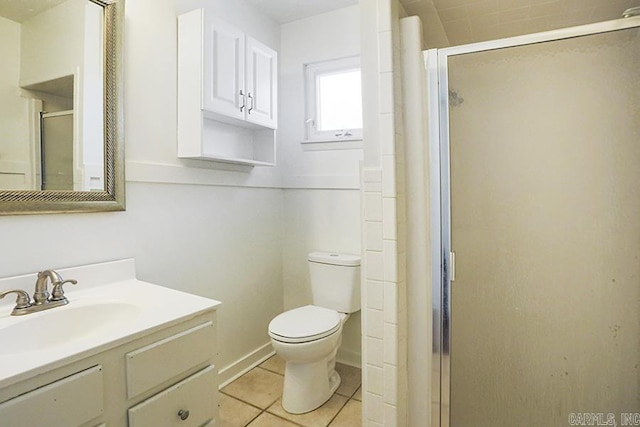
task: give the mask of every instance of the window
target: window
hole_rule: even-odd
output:
[[[308,142],[325,142],[345,140],[357,140],[362,139],[362,99],[360,61],[358,56],[306,65],[306,126]]]

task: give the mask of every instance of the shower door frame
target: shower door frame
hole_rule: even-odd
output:
[[[450,142],[449,125],[448,57],[460,55],[561,40],[633,28],[640,28],[640,17],[631,17],[616,20],[521,36],[440,49],[431,49],[423,52],[427,78],[428,97],[429,144],[430,190],[432,247],[432,311],[433,315],[432,348],[432,402],[431,427],[451,427],[451,415],[450,411],[451,397],[451,287],[455,277],[455,258],[451,242]]]

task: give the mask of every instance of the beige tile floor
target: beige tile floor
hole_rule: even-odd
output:
[[[328,427],[361,427],[362,400],[361,395],[361,373],[360,369],[337,363],[336,368],[342,379],[341,385],[334,395],[321,407],[309,413],[297,415],[289,414],[282,408],[281,400],[285,362],[277,356],[273,356],[260,365],[226,386],[220,392],[220,427]]]

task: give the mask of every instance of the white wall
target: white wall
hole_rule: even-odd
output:
[[[0,68],[0,126],[2,130],[2,143],[0,147],[0,188],[26,189],[25,175],[29,170],[29,135],[27,117],[28,106],[26,100],[20,96],[18,86],[20,67],[20,24],[4,18],[0,17],[0,56],[3,62]]]
[[[314,144],[314,148],[300,144],[305,138],[305,119],[304,64],[360,55],[359,13],[357,5],[288,23],[283,25],[281,31],[279,106],[281,117],[278,133],[278,141],[281,155],[279,159],[285,169],[285,185],[298,186],[327,186],[327,182],[320,179],[319,176],[332,176],[333,180],[329,187],[346,186],[353,188],[358,186],[359,163],[362,158],[362,148],[334,151],[335,144],[325,144],[329,149],[322,148],[322,144]],[[344,148],[345,143],[336,143],[340,148]]]
[[[268,343],[267,326],[271,319],[283,311],[281,262],[283,201],[282,190],[211,186],[191,186],[164,184],[130,183],[128,187],[128,225],[135,235],[133,248],[137,263],[138,276],[153,283],[213,298],[224,302],[219,311],[218,341],[220,346],[219,365],[223,368]]]
[[[284,307],[288,309],[312,303],[307,257],[308,253],[314,251],[333,251],[360,254],[360,224],[359,164],[362,159],[362,149],[335,149],[335,144],[315,144],[313,148],[300,143],[305,137],[305,119],[304,64],[351,56],[360,55],[359,17],[358,6],[352,6],[281,25],[281,38],[279,96],[279,110],[280,120],[278,134],[279,161],[282,165],[284,192],[284,221],[285,227],[283,255],[284,291]],[[343,342],[337,357],[343,362],[359,366],[361,355],[360,313],[356,313],[348,321],[343,332]],[[345,143],[338,143],[338,147],[344,148]]]
[[[22,22],[21,34],[20,69],[20,85],[45,90],[40,84],[68,76],[74,76],[73,100],[74,118],[74,189],[90,190],[90,177],[97,179],[96,188],[103,188],[103,147],[97,142],[103,140],[103,108],[101,99],[103,94],[103,68],[102,51],[95,46],[102,46],[102,8],[96,4],[82,0],[69,0]],[[25,96],[46,100],[56,97],[48,93],[24,90]],[[25,113],[24,122],[28,118]]]
[[[307,255],[311,251],[327,251],[356,254],[360,254],[360,199],[358,190],[326,190],[292,189],[284,191],[284,225],[285,229],[283,254],[284,304],[285,310],[313,303],[312,302]],[[338,354],[338,360],[353,365],[360,366],[361,350],[360,313],[355,313],[346,323],[343,332],[343,342]]]
[[[224,368],[254,351],[269,347],[267,323],[284,309],[284,300],[291,304],[301,304],[304,291],[284,276],[283,270],[306,275],[306,253],[312,250],[341,250],[358,254],[360,245],[359,215],[359,192],[356,187],[338,190],[300,189],[282,190],[281,167],[273,168],[252,168],[220,165],[210,162],[181,160],[176,158],[176,45],[177,14],[206,3],[232,24],[247,29],[250,34],[279,50],[281,27],[257,13],[242,0],[227,1],[137,0],[126,3],[125,53],[125,132],[127,191],[127,211],[118,213],[0,217],[0,277],[135,256],[139,279],[221,300],[219,332],[220,366]],[[345,332],[344,347],[354,354],[359,350],[359,320],[356,314]],[[333,183],[331,176],[335,171],[325,160],[324,167],[312,169],[322,184]],[[358,176],[357,154],[341,171]],[[339,159],[345,151],[319,153],[318,158],[328,156]],[[295,253],[295,262],[288,263],[285,254]],[[281,127],[287,127],[288,119],[281,113]],[[279,141],[284,156],[287,148]]]
[[[137,0],[126,3],[125,53],[125,140],[127,164],[127,212],[114,213],[16,216],[0,217],[0,277],[36,272],[45,268],[59,268],[135,256],[139,279],[221,300],[219,332],[220,342],[220,364],[222,368],[269,343],[267,322],[282,310],[282,189],[244,188],[258,170],[240,168],[240,172],[216,172],[211,164],[181,164],[176,158],[176,12],[174,0]],[[233,2],[219,1],[228,9],[235,7],[246,17],[252,11],[237,0]],[[273,29],[272,40],[279,40],[279,27],[267,19],[263,27]],[[179,171],[165,167],[166,162],[177,165]],[[163,181],[169,184],[157,184],[152,181]]]
[[[133,179],[162,182],[174,182],[179,179],[183,182],[231,185],[266,187],[280,187],[279,168],[259,167],[253,168],[202,161],[177,158],[176,135],[177,24],[177,15],[204,6],[211,9],[216,15],[275,49],[279,51],[280,29],[278,24],[258,13],[243,0],[228,1],[224,0],[207,1],[203,0],[162,0],[157,4],[147,0],[127,2],[127,33],[125,38],[130,48],[125,53],[125,69],[128,77],[127,86],[128,99],[137,111],[156,118],[154,123],[163,123],[157,126],[135,120],[127,122],[128,140],[126,149],[127,169]],[[130,138],[140,141],[153,141],[152,148],[146,143],[131,144]]]
[[[81,66],[83,61],[84,41],[85,2],[81,0],[69,0],[27,20],[22,24],[21,45],[22,43],[20,85],[24,86],[55,79],[76,73],[76,69]]]

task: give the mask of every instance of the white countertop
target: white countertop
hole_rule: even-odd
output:
[[[122,262],[98,264],[98,271],[104,271],[106,264],[114,264],[110,267],[124,267],[129,269],[127,274],[106,274],[117,281],[110,283],[101,283],[82,288],[82,280],[91,276],[86,270],[67,269],[76,274],[62,274],[65,279],[78,278],[78,287],[68,286],[64,290],[69,301],[68,305],[21,316],[10,316],[12,305],[3,304],[0,308],[0,374],[0,389],[31,377],[111,348],[217,308],[220,302],[144,282],[130,276],[135,274],[135,268],[130,265],[133,259]],[[97,309],[93,317],[97,327],[92,327],[89,333],[67,337],[64,330],[48,328],[46,316],[60,314],[65,310],[75,310],[79,313],[86,305],[89,318],[93,307],[105,307],[113,303],[133,310],[125,312],[122,319],[100,318]],[[29,333],[29,348],[23,349],[3,337],[11,327],[27,321],[32,323],[25,330],[31,331],[31,325],[37,325],[38,329]],[[5,286],[12,281],[8,279],[0,279],[0,290],[9,289]],[[43,337],[43,349],[39,348],[31,340],[38,342],[39,336]],[[43,318],[42,325],[37,321]],[[16,279],[22,280],[23,276]]]

